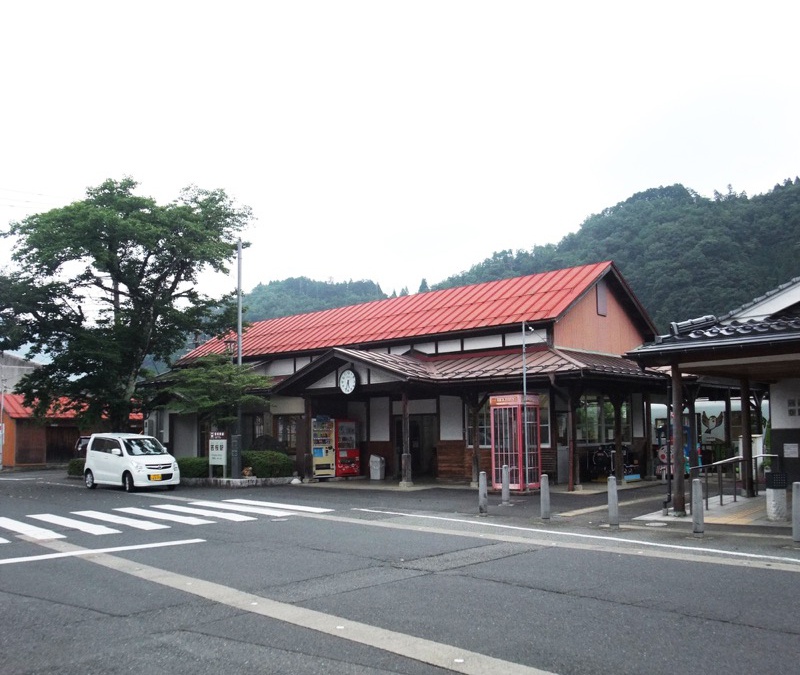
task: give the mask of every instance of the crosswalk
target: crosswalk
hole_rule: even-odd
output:
[[[179,504],[153,504],[146,507],[117,507],[108,512],[95,510],[75,510],[66,515],[47,513],[27,514],[23,520],[0,516],[0,534],[39,541],[45,541],[66,538],[69,530],[98,536],[120,534],[128,528],[146,531],[169,529],[173,524],[194,526],[212,525],[218,522],[238,523],[256,520],[261,516],[280,518],[304,514],[318,514],[331,513],[333,509],[284,504],[246,499],[232,499],[219,501],[200,500]],[[11,543],[10,539],[0,536],[0,544]],[[41,524],[56,526],[59,530],[49,529]]]

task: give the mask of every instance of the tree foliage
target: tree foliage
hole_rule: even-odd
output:
[[[379,285],[371,281],[351,281],[338,283],[315,281],[302,276],[279,281],[272,281],[267,284],[259,284],[243,298],[247,308],[248,320],[253,321],[311,312],[367,302],[386,298]]]
[[[220,428],[230,425],[237,419],[237,410],[240,405],[244,412],[262,412],[268,408],[268,401],[257,393],[269,386],[269,380],[263,376],[255,374],[235,364],[225,355],[209,355],[195,360],[188,365],[171,371],[154,391],[159,400],[167,401],[160,406],[154,404],[149,407],[168,407],[170,411],[188,414],[196,414],[201,422],[213,424]]]
[[[29,357],[43,357],[45,364],[22,380],[17,389],[38,414],[44,414],[51,406],[73,408],[87,424],[106,418],[114,428],[126,428],[144,361],[148,355],[165,362],[182,347],[189,332],[217,333],[234,324],[233,295],[220,302],[196,292],[197,275],[208,269],[223,272],[236,251],[237,236],[251,218],[249,208],[236,206],[224,191],[186,188],[175,201],[163,207],[150,198],[135,195],[136,182],[127,178],[88,189],[84,200],[12,223],[3,236],[13,239],[14,270],[0,276],[0,349],[27,349]]]

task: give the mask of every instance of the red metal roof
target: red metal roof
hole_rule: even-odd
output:
[[[21,419],[32,418],[34,415],[32,410],[23,404],[24,397],[19,394],[12,394],[6,393],[4,396],[4,410],[7,415],[13,419]],[[74,411],[70,410],[61,410],[57,412],[51,411],[47,417],[49,419],[72,419],[76,416]]]
[[[532,275],[398,297],[351,306],[255,322],[245,331],[242,341],[242,357],[249,357],[271,354],[320,350],[337,346],[367,345],[385,341],[408,339],[476,329],[550,320],[558,318],[601,277],[614,267],[611,261]],[[190,352],[184,359],[225,352],[225,345],[222,340],[212,339]]]

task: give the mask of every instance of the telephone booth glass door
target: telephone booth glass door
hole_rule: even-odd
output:
[[[492,488],[497,489],[502,488],[502,469],[505,464],[509,467],[509,489],[522,490],[540,487],[541,465],[539,411],[539,396],[529,395],[525,398],[521,395],[504,395],[490,397],[492,458]]]

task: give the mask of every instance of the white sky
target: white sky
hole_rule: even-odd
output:
[[[0,4],[0,224],[83,198],[87,187],[128,175],[141,182],[140,191],[166,204],[186,185],[224,189],[239,202],[251,206],[257,219],[244,238],[254,243],[244,254],[243,288],[296,275],[325,280],[372,279],[387,293],[406,287],[414,293],[424,277],[430,285],[471,267],[496,251],[552,243],[577,230],[586,217],[646,189],[680,182],[708,197],[730,185],[753,196],[800,172],[800,82],[797,43],[800,3],[787,1],[558,2],[337,0],[98,2],[31,1]],[[203,283],[214,296],[235,288],[235,268],[229,277]]]

